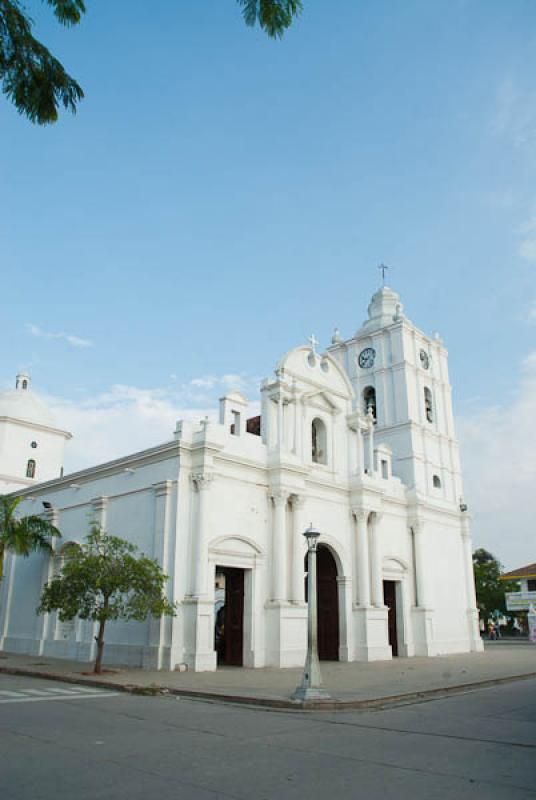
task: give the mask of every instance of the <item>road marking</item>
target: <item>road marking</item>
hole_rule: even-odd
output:
[[[61,689],[53,688],[40,690],[32,689],[17,691],[0,690],[0,704],[61,700],[70,700],[99,698],[119,696],[121,693],[104,690],[82,687],[75,689]]]

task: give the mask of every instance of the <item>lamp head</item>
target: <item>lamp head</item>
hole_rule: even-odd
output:
[[[317,543],[318,539],[321,535],[319,530],[314,527],[312,522],[309,527],[305,530],[303,534],[306,538],[309,551],[310,550],[316,550]]]

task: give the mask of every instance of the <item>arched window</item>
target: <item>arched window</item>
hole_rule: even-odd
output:
[[[28,478],[35,478],[36,467],[36,463],[35,460],[31,459],[27,461],[26,476]]]
[[[22,383],[22,389],[25,390],[28,388],[28,382],[25,378]]]
[[[374,419],[375,421],[377,418],[377,410],[376,395],[375,388],[371,386],[367,386],[363,391],[363,402],[364,412],[366,415],[371,407]]]
[[[312,422],[311,428],[312,440],[312,460],[314,463],[327,464],[327,436],[326,427],[323,421],[316,417]]]
[[[424,390],[425,414],[428,422],[433,422],[433,406],[432,395],[431,390],[427,387],[425,387]]]
[[[438,489],[441,488],[441,480],[439,476],[437,475],[433,475],[433,487]]]

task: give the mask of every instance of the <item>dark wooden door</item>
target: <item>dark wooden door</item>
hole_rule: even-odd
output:
[[[244,571],[240,569],[225,568],[225,598],[223,664],[238,666],[243,666],[243,627],[244,605]]]
[[[339,660],[339,614],[337,572],[336,562],[328,548],[320,546],[317,552],[317,603],[318,625],[318,643],[319,659],[324,660]]]
[[[396,599],[396,581],[383,581],[384,603],[388,608],[388,631],[389,643],[391,646],[393,656],[398,656],[397,616]]]

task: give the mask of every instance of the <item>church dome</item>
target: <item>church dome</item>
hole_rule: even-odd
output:
[[[0,417],[6,417],[43,426],[51,427],[55,427],[55,420],[43,402],[34,395],[29,389],[30,377],[24,373],[20,373],[17,377],[15,389],[0,393]]]
[[[401,318],[403,307],[400,301],[400,296],[388,286],[382,286],[372,297],[368,307],[368,319],[364,322],[362,327],[359,332],[361,334],[365,332],[383,327]]]

